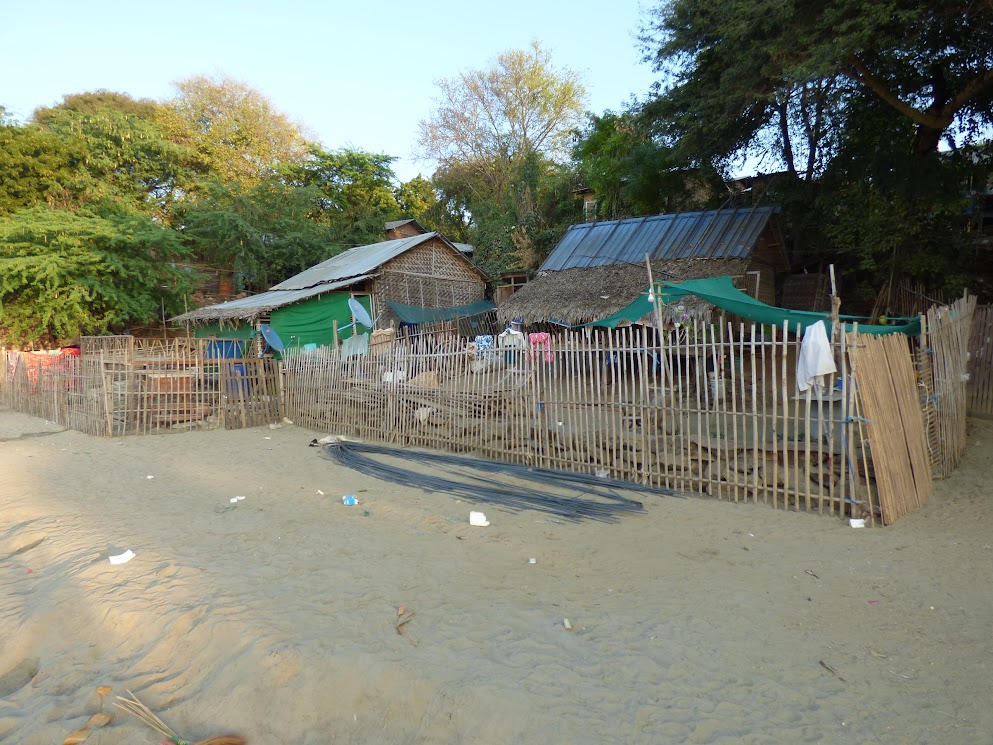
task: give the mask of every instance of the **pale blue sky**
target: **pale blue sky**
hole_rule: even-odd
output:
[[[431,113],[436,78],[453,76],[461,69],[483,67],[503,50],[526,47],[534,37],[552,52],[555,65],[576,68],[585,77],[591,111],[617,110],[634,94],[642,98],[656,77],[643,62],[635,37],[644,16],[637,0],[606,3],[583,0],[502,0],[492,3],[452,2],[362,2],[190,0],[151,3],[143,0],[0,0],[0,102],[23,121],[38,106],[55,104],[64,95],[103,88],[155,99],[169,98],[173,82],[196,74],[226,75],[252,85],[328,148],[351,147],[398,156],[394,168],[401,180],[432,171],[432,164],[412,160],[418,121]]]

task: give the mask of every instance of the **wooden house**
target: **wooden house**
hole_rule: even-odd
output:
[[[172,319],[174,323],[191,324],[197,337],[249,338],[255,334],[263,323],[269,324],[287,346],[324,345],[334,343],[336,329],[354,323],[348,300],[355,297],[383,325],[404,321],[402,306],[424,309],[451,309],[457,316],[459,307],[478,305],[484,297],[488,277],[451,242],[436,232],[416,232],[408,236],[350,249],[285,280],[263,293],[197,309]],[[351,335],[354,327],[342,334],[342,339]]]
[[[538,275],[497,306],[498,319],[504,323],[520,318],[526,323],[548,322],[575,325],[603,318],[627,306],[648,288],[646,254],[650,259],[655,279],[675,281],[730,275],[738,287],[764,302],[775,305],[777,281],[788,265],[776,207],[753,207],[670,214],[572,225],[539,269]],[[709,313],[709,305],[691,303],[694,315]]]

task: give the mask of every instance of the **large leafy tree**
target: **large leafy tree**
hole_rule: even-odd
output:
[[[311,144],[308,157],[284,169],[284,173],[292,184],[312,188],[321,195],[313,217],[330,228],[337,244],[344,246],[364,245],[382,240],[385,221],[398,218],[401,213],[395,190],[396,177],[391,167],[395,157],[346,148],[332,151]]]
[[[677,149],[660,143],[645,118],[635,110],[618,114],[609,111],[601,115],[590,115],[588,125],[577,141],[572,153],[582,185],[591,189],[597,197],[597,218],[606,219],[699,209],[710,206],[719,192],[720,180],[707,162],[691,166]]]
[[[280,168],[306,155],[306,145],[298,127],[260,92],[245,84],[229,78],[213,78],[205,76],[194,76],[176,83],[176,96],[167,103],[169,111],[163,122],[173,140],[193,148],[198,155],[200,167],[211,178],[229,183],[238,182],[250,187],[274,175]]]
[[[550,53],[536,41],[528,49],[505,51],[485,69],[465,70],[455,77],[438,80],[439,95],[434,113],[421,122],[418,141],[421,156],[438,163],[449,179],[459,179],[479,199],[491,199],[502,206],[509,197],[508,188],[523,162],[534,153],[553,161],[566,159],[572,131],[581,120],[587,93],[579,74],[573,70],[554,66]]]
[[[485,68],[465,70],[455,77],[436,81],[440,92],[433,114],[420,123],[419,155],[439,165],[432,179],[438,199],[433,213],[453,233],[477,245],[476,258],[494,278],[505,270],[532,268],[548,253],[550,236],[565,229],[559,220],[571,220],[578,208],[571,192],[573,176],[561,167],[568,161],[573,134],[581,122],[587,94],[580,75],[571,69],[554,65],[551,54],[536,41],[527,49],[503,52]],[[558,198],[563,192],[568,194],[563,211]]]
[[[82,202],[87,181],[80,168],[88,153],[85,145],[78,141],[68,142],[63,138],[38,126],[21,126],[12,123],[0,125],[0,187],[0,218],[23,208],[44,204],[65,206]]]
[[[782,198],[799,256],[831,258],[834,251],[846,254],[861,278],[877,283],[899,272],[939,282],[949,280],[948,266],[962,256],[966,220],[961,185],[973,164],[963,151],[987,137],[993,117],[993,7],[988,3],[906,0],[800,2],[796,0],[674,0],[657,4],[650,12],[641,39],[661,78],[656,95],[642,110],[657,136],[692,162],[711,164],[728,175],[736,164],[751,162],[783,174],[762,185],[766,196]],[[951,153],[938,152],[942,142]]]
[[[71,211],[39,206],[19,211],[0,220],[0,332],[11,345],[26,345],[70,339],[82,333],[101,333],[121,329],[130,323],[147,323],[156,319],[164,306],[167,312],[180,310],[183,297],[190,289],[188,275],[173,264],[186,253],[178,234],[144,216],[120,215],[99,215],[86,210]]]
[[[731,153],[752,142],[761,131],[793,123],[829,134],[831,110],[845,109],[847,97],[869,94],[912,124],[910,150],[919,154],[934,152],[942,138],[973,135],[993,121],[993,7],[988,3],[962,3],[955,0],[883,0],[869,4],[861,0],[827,0],[817,3],[759,0],[674,0],[657,5],[650,13],[642,38],[647,55],[663,75],[659,112],[670,119],[679,133],[693,133],[700,145],[718,153]]]
[[[295,187],[275,177],[250,186],[214,182],[204,186],[204,192],[196,201],[184,205],[181,214],[183,234],[192,247],[197,258],[212,264],[230,267],[242,274],[246,288],[252,291],[262,291],[290,276],[341,251],[344,247],[337,243],[330,227],[313,219],[312,215],[319,210],[322,194],[316,187]]]
[[[95,92],[66,96],[60,105],[35,111],[33,119],[39,126],[61,138],[65,151],[82,150],[84,155],[74,158],[79,173],[69,182],[76,183],[82,202],[113,204],[114,209],[152,214],[160,218],[165,216],[172,202],[190,186],[194,159],[192,150],[170,140],[162,126],[166,113],[162,105],[146,100],[136,100],[126,95],[102,90]]]

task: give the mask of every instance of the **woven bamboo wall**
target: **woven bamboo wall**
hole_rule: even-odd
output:
[[[385,264],[373,287],[373,291],[380,300],[390,299],[404,304],[425,307],[442,308],[468,304],[484,298],[485,283],[480,273],[465,258],[437,239],[433,239]]]

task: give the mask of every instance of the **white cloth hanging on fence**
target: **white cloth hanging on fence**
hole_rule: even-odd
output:
[[[344,340],[341,347],[341,358],[343,362],[351,357],[364,357],[368,355],[370,338],[367,332],[362,334],[354,335]]]
[[[797,361],[796,382],[799,391],[804,392],[812,388],[817,396],[821,396],[824,386],[824,376],[838,372],[834,359],[832,347],[828,337],[825,322],[822,320],[808,326],[805,331]]]

